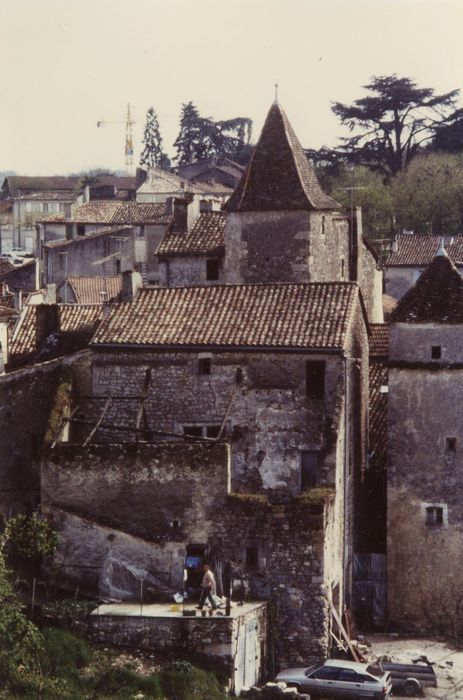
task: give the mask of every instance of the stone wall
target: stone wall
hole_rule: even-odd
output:
[[[463,326],[454,324],[429,324],[392,323],[390,329],[390,362],[400,362],[417,364],[428,363],[448,364],[463,363]],[[441,350],[441,359],[432,359],[432,346],[439,346]]]
[[[334,216],[333,212],[281,211],[269,211],[265,212],[228,213],[225,231],[225,278],[227,283],[338,281],[349,278],[349,244],[348,225],[345,219]]]
[[[92,638],[101,644],[108,644],[163,653],[175,651],[190,654],[193,649],[195,653],[206,655],[222,666],[231,679],[230,690],[240,692],[243,669],[237,667],[237,660],[239,641],[245,631],[251,627],[256,630],[255,658],[251,661],[256,668],[258,682],[267,678],[267,619],[265,603],[239,614],[234,611],[234,617],[216,617],[204,619],[196,617],[129,617],[92,614],[89,619],[89,631]]]
[[[211,353],[211,374],[202,375],[197,372],[200,354],[192,352],[177,353],[136,351],[115,353],[98,351],[94,353],[92,368],[92,395],[104,397],[110,393],[116,397],[105,415],[105,424],[135,426],[145,379],[151,377],[145,405],[147,427],[154,432],[183,435],[183,426],[220,426],[225,419],[224,433],[232,442],[232,482],[234,490],[261,491],[283,489],[299,494],[301,450],[320,451],[320,484],[332,484],[334,480],[334,462],[325,459],[333,451],[338,421],[338,401],[344,381],[343,362],[339,354],[269,353]],[[310,359],[326,360],[325,401],[306,397],[305,362]],[[100,429],[94,441],[134,441],[135,433]],[[104,404],[104,398],[97,402],[79,402],[82,416],[95,420],[97,407]]]
[[[342,545],[337,540],[342,534],[342,526],[332,523],[338,512],[335,489],[316,489],[289,499],[282,505],[272,504],[263,496],[228,493],[228,458],[225,444],[187,445],[162,443],[158,445],[86,446],[61,445],[50,452],[44,463],[42,480],[43,508],[59,531],[59,545],[54,564],[77,585],[96,590],[107,557],[123,559],[131,565],[146,570],[171,592],[181,587],[184,560],[188,544],[204,547],[206,558],[213,563],[231,561],[235,577],[247,579],[251,599],[270,600],[273,612],[274,646],[279,665],[283,666],[322,658],[327,653],[329,644],[329,619],[327,597],[333,587],[333,575],[342,588],[342,561],[334,573],[332,562],[325,568],[325,548],[342,551]],[[256,553],[254,559],[249,558],[250,548]]]
[[[40,500],[40,463],[42,443],[47,429],[50,413],[56,392],[62,377],[63,366],[78,360],[81,356],[79,353],[76,357],[63,360],[54,360],[11,372],[0,377],[0,512],[6,515],[36,507]]]
[[[173,287],[178,286],[205,286],[223,283],[224,279],[223,270],[223,263],[222,256],[214,255],[186,255],[182,256],[178,255],[162,258],[159,265],[160,269],[160,284],[163,286]],[[206,262],[211,259],[218,260],[220,265],[219,270],[219,279],[211,281],[206,280]]]
[[[463,370],[450,366],[444,369],[400,368],[392,366],[389,370],[389,401],[388,532],[388,602],[390,619],[397,625],[409,630],[455,633],[455,629],[463,629],[463,619],[460,611],[463,582],[463,557],[461,553],[461,540],[463,532],[463,428],[461,420],[461,397],[463,393]],[[421,330],[424,345],[431,343],[433,331],[421,327],[410,328],[409,341],[414,345],[401,354],[421,357],[423,353],[417,330]],[[397,357],[405,335],[396,327],[391,336],[392,354]],[[426,508],[439,508],[441,522],[429,522]],[[445,343],[458,342],[459,332],[452,340],[444,328],[440,327]],[[398,345],[393,344],[396,330]]]

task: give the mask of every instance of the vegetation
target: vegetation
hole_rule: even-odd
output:
[[[144,147],[140,159],[140,165],[149,168],[155,167],[168,168],[170,165],[170,161],[167,156],[163,151],[161,134],[157,115],[153,107],[150,107],[147,112],[143,138]]]
[[[252,121],[247,118],[237,118],[216,122],[210,117],[201,117],[197,107],[191,101],[182,105],[182,109],[180,117],[180,130],[174,145],[177,151],[175,158],[178,166],[190,164],[214,156],[225,156],[238,162],[247,162],[250,154],[250,142],[252,130]]]
[[[365,165],[389,178],[403,170],[418,152],[422,144],[431,140],[439,126],[443,123],[453,110],[459,91],[455,90],[437,96],[432,88],[419,88],[411,78],[394,76],[373,76],[365,88],[370,93],[365,97],[359,98],[351,105],[346,105],[336,101],[331,109],[339,118],[342,124],[348,126],[350,132],[357,131],[353,136],[343,138],[339,151],[351,162]]]

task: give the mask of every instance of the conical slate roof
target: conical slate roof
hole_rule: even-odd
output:
[[[436,256],[432,262],[421,275],[414,286],[404,295],[391,315],[390,322],[423,323],[443,323],[454,324],[463,323],[463,280],[453,263],[449,259],[444,251]]]
[[[285,113],[279,104],[274,103],[269,111],[259,139],[246,170],[242,178],[226,206],[227,211],[246,211],[336,209],[341,205],[323,192],[312,167],[308,161]]]

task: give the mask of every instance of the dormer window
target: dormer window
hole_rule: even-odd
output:
[[[441,359],[442,354],[441,350],[441,346],[437,345],[431,347],[431,358],[434,359]]]

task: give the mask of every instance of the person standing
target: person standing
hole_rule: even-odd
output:
[[[204,573],[201,585],[201,594],[198,607],[201,611],[207,599],[209,600],[213,610],[217,608],[214,598],[215,593],[216,595],[216,584],[214,575],[212,571],[208,565],[204,565],[203,570]]]

